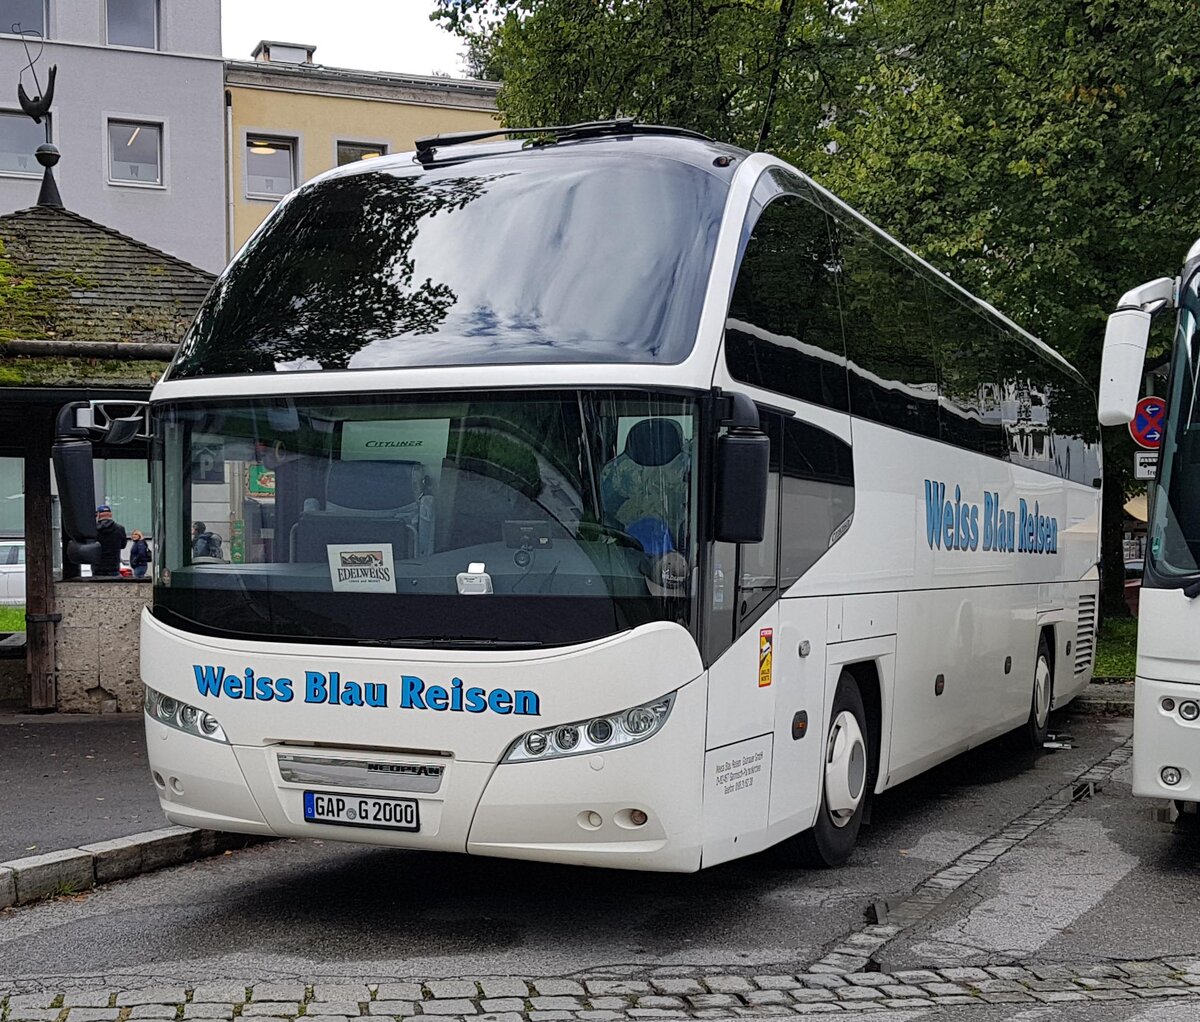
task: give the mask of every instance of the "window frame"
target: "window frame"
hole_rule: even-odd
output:
[[[49,0],[42,0],[41,6],[42,12],[42,24],[39,30],[42,40],[50,40],[49,29]],[[11,38],[22,38],[23,36],[10,31],[11,21],[8,26],[4,26],[0,32],[0,36],[5,36]],[[34,30],[25,28],[25,32],[35,31]]]
[[[339,162],[339,147],[344,146],[355,146],[365,148],[377,148],[379,153],[377,158],[386,156],[390,154],[390,143],[385,140],[378,140],[335,138],[333,146],[334,167],[349,166],[365,161],[361,159],[354,161],[350,161],[344,164]]]
[[[131,188],[147,190],[167,190],[167,173],[165,156],[167,149],[167,123],[165,118],[158,118],[136,115],[104,113],[102,117],[103,124],[106,184],[113,187]],[[158,130],[158,181],[151,181],[117,179],[113,177],[113,152],[111,129],[114,123],[131,127],[148,127]]]
[[[243,170],[243,197],[250,200],[277,203],[298,186],[301,153],[299,132],[288,133],[271,130],[265,131],[256,131],[249,129],[243,129],[241,150]],[[290,148],[291,181],[289,189],[277,194],[255,191],[250,188],[250,143],[252,139],[285,145]]]
[[[44,170],[35,160],[33,169],[26,171],[0,169],[0,177],[23,180],[40,179],[44,176]],[[43,115],[44,143],[52,143],[52,114],[48,113]],[[29,118],[23,111],[4,108],[0,108],[0,121],[6,116],[11,115],[23,118]]]
[[[162,29],[162,9],[161,0],[146,0],[153,5],[154,13],[154,34],[153,43],[149,46],[127,43],[115,43],[111,41],[110,0],[104,0],[104,30],[105,46],[152,52],[161,51]]]

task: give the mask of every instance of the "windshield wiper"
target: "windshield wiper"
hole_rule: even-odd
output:
[[[364,639],[359,641],[363,645],[369,645],[393,647],[404,647],[408,646],[421,648],[434,647],[465,648],[526,648],[539,647],[544,644],[537,640],[511,640],[494,637],[443,635],[414,635],[410,636],[400,636],[382,639]]]

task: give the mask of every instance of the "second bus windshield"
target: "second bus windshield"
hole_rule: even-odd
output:
[[[1200,574],[1200,273],[1196,273],[1183,291],[1175,341],[1162,453],[1162,464],[1155,493],[1148,554],[1155,574],[1161,577],[1187,578]]]

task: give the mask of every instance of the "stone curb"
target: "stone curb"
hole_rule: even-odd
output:
[[[57,895],[76,893],[101,884],[246,847],[268,839],[254,836],[172,826],[122,838],[0,862],[0,909],[26,904]]]
[[[1067,712],[1090,713],[1124,716],[1133,716],[1134,708],[1134,693],[1133,686],[1123,683],[1101,682],[1093,681],[1083,692],[1069,703],[1066,708]]]

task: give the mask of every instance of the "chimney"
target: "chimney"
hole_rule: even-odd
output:
[[[255,62],[300,65],[310,65],[314,64],[313,55],[317,46],[313,45],[266,40],[261,40],[252,52],[252,57]]]
[[[36,160],[45,168],[37,205],[58,208],[64,208],[53,173],[53,167],[59,162],[60,153],[56,146],[47,143],[39,146],[35,152]]]

